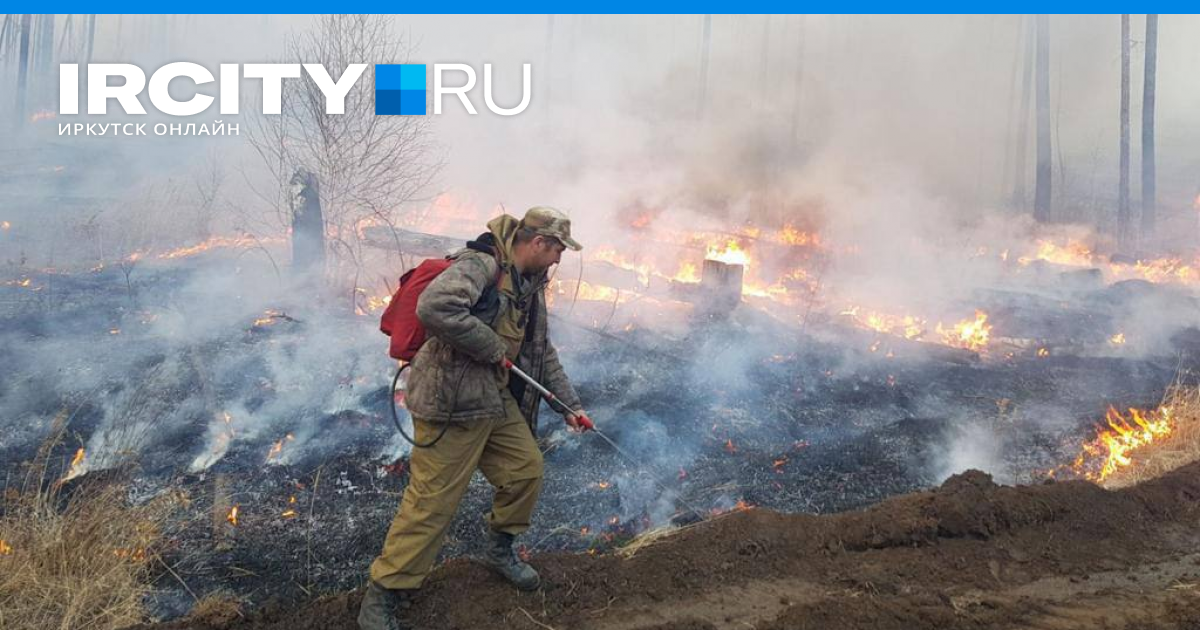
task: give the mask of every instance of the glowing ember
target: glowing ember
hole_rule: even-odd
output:
[[[732,454],[737,452],[737,449],[731,439],[727,439],[725,443],[724,447],[727,452]]]
[[[267,309],[264,313],[264,317],[256,318],[251,326],[256,327],[261,327],[270,325],[277,319],[281,317],[282,313],[273,309]]]
[[[142,548],[132,549],[126,549],[120,548],[113,550],[114,556],[124,559],[129,559],[138,562],[146,561],[146,550]]]
[[[13,551],[12,547],[2,539],[0,539],[0,555],[11,555]]]
[[[1095,481],[1102,482],[1118,471],[1134,464],[1133,453],[1139,448],[1162,440],[1171,434],[1174,424],[1170,406],[1164,406],[1152,411],[1129,408],[1128,418],[1110,406],[1106,416],[1106,427],[1100,427],[1096,438],[1082,445],[1082,451],[1071,467],[1076,474]]]
[[[732,512],[738,512],[752,509],[754,506],[743,499],[738,499],[734,506],[728,509],[717,507],[710,510],[711,516],[716,516]]]
[[[122,331],[118,328],[113,328],[109,330],[109,334],[112,335],[119,335]]]
[[[226,519],[232,526],[237,526],[238,520],[239,506],[234,505],[227,514]]]
[[[604,481],[595,484],[596,488],[603,490],[608,488],[611,486],[610,482]]]
[[[1046,348],[1038,348],[1036,355],[1040,358],[1044,358],[1050,356],[1050,351]]]
[[[1111,337],[1108,340],[1111,345],[1118,346],[1123,345],[1127,342],[1125,336],[1123,332],[1119,332]]]
[[[976,310],[974,320],[964,320],[954,325],[953,329],[944,329],[941,323],[936,326],[936,330],[946,344],[979,352],[986,350],[992,326],[987,323],[988,315],[982,311]]]
[[[718,261],[726,264],[748,266],[750,262],[748,253],[742,249],[739,243],[736,240],[730,239],[725,242],[723,247],[720,245],[709,245],[707,249],[705,259]]]
[[[281,513],[282,518],[294,518],[297,516],[297,512],[293,509],[288,509]]]

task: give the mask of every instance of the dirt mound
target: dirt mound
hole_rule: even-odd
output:
[[[556,554],[533,558],[546,583],[538,593],[518,594],[466,559],[451,560],[433,575],[412,613],[419,628],[575,628],[605,630],[671,630],[757,627],[761,629],[940,628],[1200,628],[1200,463],[1135,487],[1110,492],[1084,481],[1004,488],[976,470],[957,475],[935,490],[897,497],[864,511],[826,516],[788,515],[753,509],[729,514],[666,536],[629,557]],[[157,630],[203,630],[355,628],[357,593],[318,599],[303,607],[266,607],[244,618],[194,618],[151,627]]]

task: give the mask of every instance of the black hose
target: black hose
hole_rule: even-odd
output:
[[[466,371],[466,365],[461,373],[456,384],[450,408],[450,414],[438,435],[432,441],[422,444],[415,441],[415,418],[414,422],[414,436],[410,437],[401,425],[396,407],[396,390],[401,374],[410,367],[411,363],[404,363],[398,369],[393,379],[390,390],[390,409],[393,422],[401,436],[414,447],[421,448],[433,447],[445,434],[449,428],[454,406],[457,402],[458,391]]]

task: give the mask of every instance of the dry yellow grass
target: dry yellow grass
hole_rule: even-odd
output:
[[[1121,468],[1105,479],[1102,485],[1108,488],[1116,488],[1130,486],[1159,476],[1200,459],[1200,387],[1177,385],[1168,390],[1160,408],[1170,408],[1171,428],[1169,435],[1136,449],[1131,454],[1132,464]]]
[[[135,507],[127,503],[125,489],[117,483],[83,483],[66,497],[50,473],[48,444],[33,462],[23,488],[5,488],[0,523],[0,628],[7,630],[87,629],[113,630],[145,620],[143,603],[160,528],[169,507],[162,500]]]

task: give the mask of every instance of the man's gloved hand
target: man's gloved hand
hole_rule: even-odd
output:
[[[574,412],[575,415],[568,414],[564,416],[565,422],[571,429],[583,432],[590,430],[594,430],[594,424],[582,409]]]

